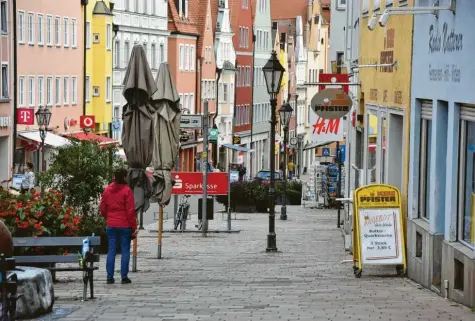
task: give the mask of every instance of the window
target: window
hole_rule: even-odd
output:
[[[185,61],[184,56],[185,58],[184,53],[184,46],[182,45],[180,45],[179,50],[179,70],[183,70],[184,68],[184,59]]]
[[[152,0],[152,10],[151,14],[154,15],[156,15],[156,1]]]
[[[346,7],[346,2],[348,1],[344,0],[338,0],[337,3],[337,9],[342,10],[340,9],[345,9]]]
[[[117,39],[115,42],[114,53],[114,66],[117,68],[121,67],[120,66],[120,43]]]
[[[128,41],[127,40],[124,44],[124,65],[127,65],[128,63],[128,61],[130,53],[130,45]]]
[[[44,106],[44,77],[42,76],[38,76],[38,106]]]
[[[25,13],[21,11],[19,11],[18,16],[18,37],[20,45],[25,43]]]
[[[162,42],[160,45],[160,63],[161,63],[165,62],[166,58],[165,60],[164,45]]]
[[[134,2],[135,12],[138,13],[139,11],[139,0],[133,0]]]
[[[106,78],[106,102],[109,103],[111,102],[111,78],[112,77],[108,76]]]
[[[85,95],[86,103],[89,103],[90,101],[90,77],[88,76],[86,76],[85,81]]]
[[[458,207],[459,219],[458,223],[459,227],[459,240],[470,245],[475,246],[475,116],[473,108],[461,106],[460,140],[459,177],[459,194]]]
[[[32,13],[28,13],[28,43],[31,45],[35,44],[34,43],[34,14]]]
[[[385,0],[386,6],[387,7],[389,7],[393,5],[394,0]],[[402,2],[401,0],[400,2]]]
[[[42,14],[38,14],[38,44],[40,45],[44,45],[44,17]]]
[[[157,59],[156,54],[156,45],[153,43],[151,46],[151,68],[155,68],[157,67],[156,64]]]
[[[223,85],[223,103],[228,103],[229,101],[228,85],[229,84],[225,83]]]
[[[143,13],[147,14],[148,10],[148,0],[143,0]]]
[[[184,70],[187,71],[189,70],[189,51],[190,47],[187,45],[185,45],[184,50]]]
[[[86,48],[90,48],[91,44],[91,25],[89,21],[87,21],[86,24]]]
[[[32,76],[30,76],[28,80],[28,103],[29,107],[34,107],[35,101],[35,78]]]
[[[63,80],[63,99],[64,105],[68,105],[69,103],[69,79],[68,77],[64,77]]]
[[[64,47],[69,47],[69,19],[65,17],[64,19],[63,17],[63,26],[64,40]]]
[[[55,17],[55,42],[56,46],[58,46],[60,45],[61,37],[60,31],[61,27],[60,22],[60,17]]]
[[[48,106],[52,106],[53,100],[53,78],[51,77],[47,77],[46,88],[46,105]]]
[[[111,46],[112,42],[111,38],[112,36],[112,28],[111,24],[107,24],[106,27],[106,48],[107,50],[111,50]]]
[[[130,9],[130,0],[124,0],[125,4],[125,11],[129,11]]]
[[[194,95],[192,92],[189,97],[189,109],[191,114],[192,114],[196,113],[194,111]]]
[[[193,71],[194,71],[195,67],[194,65],[195,57],[195,48],[194,46],[190,46],[190,70]]]
[[[71,44],[73,48],[76,48],[77,46],[77,23],[76,19],[72,19],[71,28]]]
[[[77,81],[77,77],[72,77],[72,96],[71,101],[72,99],[72,105],[76,105],[77,103],[77,92],[78,86]]]
[[[61,104],[61,97],[60,93],[61,87],[61,79],[60,77],[56,77],[55,80],[55,104],[56,106],[60,106]]]
[[[25,94],[26,80],[24,76],[20,76],[19,79],[19,106],[25,106]]]
[[[52,37],[53,31],[53,27],[52,16],[47,15],[46,28],[46,42],[48,46],[51,46],[53,43]]]
[[[7,5],[6,1],[1,1],[0,7],[1,21],[1,32],[3,33],[7,33],[8,30],[7,27],[8,22],[7,21],[8,14],[7,13]]]

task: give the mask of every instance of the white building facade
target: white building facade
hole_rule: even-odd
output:
[[[116,0],[114,8],[114,32],[116,32],[114,41],[113,54],[113,127],[112,132],[113,138],[121,141],[122,113],[122,108],[127,103],[122,94],[123,88],[122,84],[133,46],[136,44],[142,44],[146,53],[148,62],[154,76],[157,75],[160,64],[167,61],[168,43],[168,37],[171,33],[167,31],[168,17],[168,9],[166,1],[147,0],[142,1],[134,0]]]

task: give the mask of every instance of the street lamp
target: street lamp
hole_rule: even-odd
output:
[[[278,60],[276,51],[272,51],[271,57],[262,69],[264,74],[264,77],[266,82],[267,90],[270,96],[271,112],[271,118],[270,122],[271,126],[270,131],[270,170],[271,174],[270,179],[270,184],[268,196],[270,204],[269,215],[269,231],[267,239],[267,245],[266,252],[277,252],[275,228],[275,133],[275,127],[277,123],[276,117],[277,95],[280,90],[283,74],[285,70]]]
[[[52,114],[50,110],[46,107],[40,107],[35,114],[39,130],[39,132],[41,140],[41,170],[44,171],[44,146],[45,140]]]
[[[287,161],[287,151],[289,123],[293,112],[293,110],[288,101],[287,103],[283,104],[279,110],[280,116],[281,125],[283,125],[284,129],[284,155],[283,164],[284,162],[283,171],[283,189],[282,202],[280,220],[287,220],[286,205],[287,200],[286,197],[287,177],[286,173]]]

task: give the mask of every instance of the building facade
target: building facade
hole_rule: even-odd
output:
[[[0,19],[1,34],[0,35],[0,56],[2,63],[2,72],[0,82],[2,90],[0,98],[0,181],[8,180],[11,176],[10,170],[12,167],[13,150],[12,127],[14,123],[12,116],[13,112],[13,93],[12,89],[13,79],[13,53],[12,30],[14,27],[12,23],[13,9],[11,1],[3,1],[0,8],[1,12]]]
[[[409,277],[448,298],[471,307],[475,307],[475,171],[475,95],[473,89],[475,70],[472,57],[475,50],[475,36],[470,31],[475,22],[475,2],[467,0],[457,0],[455,13],[448,11],[440,11],[438,18],[432,15],[415,15],[413,47],[410,149],[409,178],[407,249],[408,271]],[[448,281],[448,289],[444,285],[444,281]]]
[[[115,31],[113,31],[113,16],[110,2],[106,0],[91,0],[87,5],[87,19],[85,23],[86,44],[86,73],[84,85],[85,91],[85,114],[95,116],[95,125],[94,132],[98,134],[109,135],[112,118],[112,80],[113,70],[112,59],[113,39]]]
[[[346,23],[346,9],[348,1],[344,0],[331,0],[331,11],[330,9],[331,17],[331,33],[333,33],[330,40],[329,61],[329,70],[332,70],[332,66],[344,66],[345,39],[344,34]]]
[[[240,146],[251,150],[252,110],[252,105],[253,61],[253,51],[254,45],[252,37],[252,9],[250,0],[243,0],[235,2],[231,13],[234,36],[233,41],[236,52],[237,70],[236,95],[234,125],[234,135],[233,142]],[[252,179],[251,152],[235,151],[231,162],[236,163],[243,163],[247,170],[247,174]]]
[[[18,108],[32,109],[35,113],[38,107],[47,107],[51,109],[52,115],[45,143],[45,153],[46,167],[48,163],[48,154],[53,148],[63,146],[66,140],[58,135],[79,131],[79,119],[83,112],[83,70],[84,52],[82,27],[84,23],[83,16],[84,8],[79,1],[73,3],[59,2],[53,0],[35,1],[21,0],[17,2],[18,48],[18,98]],[[35,125],[17,125],[16,153],[21,155],[19,159],[34,162],[36,170],[46,168],[39,164],[40,158],[39,145],[41,141],[35,118]]]
[[[253,134],[251,148],[254,152],[252,154],[252,165],[253,173],[257,173],[261,169],[269,169],[269,162],[270,144],[274,144],[269,141],[270,135],[270,122],[271,110],[270,99],[265,82],[262,69],[271,56],[273,48],[272,37],[272,29],[270,5],[270,0],[256,0],[254,11],[254,17],[253,32],[255,39],[254,69],[253,96],[253,115],[252,130]]]
[[[123,88],[122,84],[124,79],[133,46],[137,44],[142,45],[146,53],[148,62],[155,80],[159,67],[162,62],[167,62],[168,56],[168,37],[170,33],[167,29],[168,21],[168,4],[164,1],[137,1],[123,0],[115,2],[113,13],[114,26],[118,30],[113,42],[113,75],[112,79],[113,87],[113,93],[112,100],[113,106],[111,118],[114,123],[112,136],[117,140],[121,141],[122,113],[122,108],[127,103],[122,94]]]

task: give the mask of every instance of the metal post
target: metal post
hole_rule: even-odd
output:
[[[173,209],[174,211],[173,220],[174,224],[173,226],[177,225],[176,224],[177,217],[176,216],[178,209],[178,204],[179,200],[178,199],[178,195],[175,194],[173,197],[174,197],[174,205]],[[179,148],[177,157],[175,163],[175,169],[178,173],[179,169],[179,162],[180,148]]]
[[[287,184],[287,154],[288,134],[288,130],[289,130],[288,126],[284,126],[284,146],[283,165],[284,163],[283,170],[283,187],[282,202],[280,219],[283,220],[287,220],[286,206],[287,200],[286,194],[287,188],[286,190]]]
[[[163,207],[159,205],[159,211],[158,230],[158,235],[157,258],[160,259],[162,258],[162,242],[163,224]]]
[[[133,245],[132,262],[132,272],[137,272],[137,250],[138,236],[136,236],[133,241]],[[140,214],[142,214],[142,208],[140,211]]]
[[[340,144],[341,143],[337,142],[336,151],[336,158],[338,166],[338,171],[337,190],[337,197],[335,198],[341,198],[341,165],[340,158],[341,160],[340,153]],[[341,212],[341,201],[336,201],[337,205],[337,228],[340,228]]]
[[[208,161],[208,152],[209,148],[208,137],[209,133],[208,132],[208,100],[204,100],[204,113],[205,117],[203,117],[203,152],[202,156],[203,164],[202,162],[203,180],[203,189],[202,212],[202,230],[203,236],[206,236],[207,231],[208,227],[207,214],[207,183]]]
[[[270,125],[271,123],[270,140],[270,167],[271,175],[270,179],[269,198],[270,207],[269,212],[269,232],[267,238],[267,245],[266,252],[277,252],[276,240],[275,225],[275,138],[276,134],[275,131],[275,127],[277,123],[276,117],[276,113],[277,99],[273,97],[270,101],[271,105],[271,118]]]
[[[228,202],[227,221],[227,231],[230,232],[231,232],[231,192],[231,186],[230,177],[231,167],[229,163],[228,164]]]

